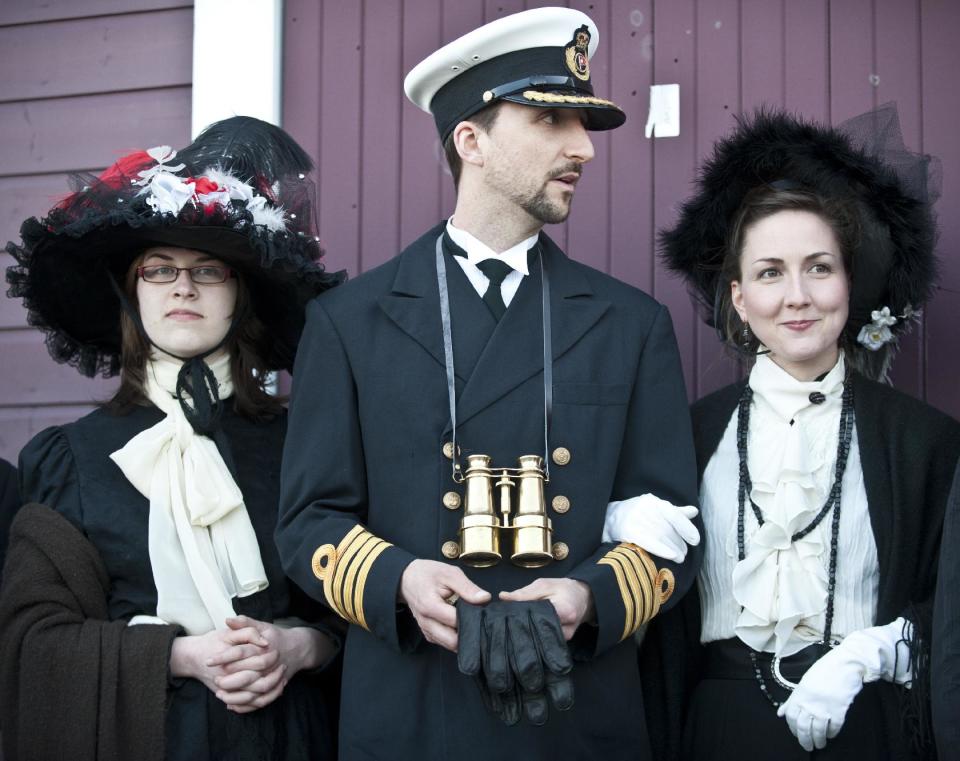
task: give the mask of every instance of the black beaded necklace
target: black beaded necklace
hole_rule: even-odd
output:
[[[824,504],[809,524],[792,535],[791,542],[795,542],[806,536],[818,526],[833,507],[828,575],[828,594],[822,645],[829,647],[831,640],[835,591],[842,481],[849,453],[853,429],[853,386],[848,375],[844,382],[834,480]],[[737,530],[738,558],[741,562],[746,555],[744,534],[745,514],[745,504],[748,498],[755,518],[761,527],[764,523],[762,512],[750,496],[752,484],[747,462],[747,439],[749,428],[750,407],[753,399],[753,389],[747,384],[739,401],[737,432],[737,443],[739,460],[738,517]],[[757,653],[751,647],[750,655],[756,678],[765,697],[777,708],[781,704],[770,693],[758,661]]]

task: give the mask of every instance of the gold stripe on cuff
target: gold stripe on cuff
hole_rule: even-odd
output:
[[[358,573],[357,582],[354,592],[354,597],[358,624],[369,631],[366,621],[363,603],[363,597],[365,590],[365,585],[369,574],[375,561],[379,555],[391,545],[383,540],[379,540],[379,543],[372,547]]]
[[[630,543],[621,543],[603,556],[597,563],[610,566],[615,574],[625,611],[624,631],[621,640],[631,635],[645,623],[657,615],[661,607],[671,596],[675,587],[674,574],[667,568],[658,569],[652,557],[638,546]]]
[[[363,604],[363,597],[366,579],[377,557],[386,549],[392,545],[367,531],[358,524],[349,531],[335,548],[330,544],[323,545],[314,552],[311,563],[315,576],[323,582],[324,595],[329,606],[341,617],[351,623],[367,628]]]
[[[618,547],[616,551],[629,562],[635,573],[640,584],[640,590],[644,598],[642,609],[639,619],[638,626],[649,620],[655,615],[656,605],[656,597],[654,587],[654,580],[651,576],[647,567],[635,552],[623,547]]]
[[[599,560],[598,564],[607,565],[611,567],[615,575],[621,595],[624,607],[624,629],[620,640],[626,639],[635,628],[636,607],[630,586],[626,578],[622,562],[619,558],[609,553]]]
[[[340,616],[354,624],[354,619],[347,610],[344,603],[344,579],[349,569],[355,561],[356,554],[362,545],[372,535],[362,529],[348,542],[344,539],[338,548],[338,560],[332,584],[333,595],[331,603]]]
[[[636,630],[644,622],[649,619],[653,603],[652,585],[644,569],[638,562],[631,552],[618,547],[611,551],[611,554],[621,559],[628,570],[626,575],[631,584],[631,590],[636,598],[637,612],[634,628],[631,632]]]
[[[355,545],[355,549],[345,565],[341,583],[338,589],[340,604],[346,614],[346,618],[354,622],[359,621],[354,609],[353,598],[353,592],[358,571],[371,547],[381,540],[371,534],[365,534],[360,542]]]

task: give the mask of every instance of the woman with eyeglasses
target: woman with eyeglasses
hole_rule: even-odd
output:
[[[22,449],[20,467],[22,507],[11,530],[8,569],[0,596],[0,718],[5,756],[12,759],[324,759],[335,753],[323,672],[339,651],[339,635],[325,624],[328,615],[285,578],[273,541],[286,414],[282,399],[269,393],[270,372],[291,366],[307,300],[341,280],[324,272],[311,225],[310,160],[284,131],[247,116],[215,123],[179,154],[165,146],[128,155],[97,177],[80,178],[77,189],[41,220],[29,219],[22,226],[22,244],[7,246],[17,263],[7,271],[11,295],[23,298],[31,323],[45,329],[50,355],[88,375],[120,375],[120,386],[109,402],[77,422],[44,430]]]

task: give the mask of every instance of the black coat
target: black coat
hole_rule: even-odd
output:
[[[71,424],[44,430],[26,445],[20,456],[21,491],[24,502],[39,502],[56,510],[81,531],[99,554],[108,576],[107,613],[111,622],[141,614],[156,615],[157,596],[148,547],[149,501],[136,490],[109,456],[137,434],[160,421],[164,414],[151,405],[119,416],[100,409]],[[277,702],[247,715],[232,714],[201,682],[193,679],[171,680],[167,694],[166,759],[200,761],[207,759],[321,759],[333,757],[333,736],[327,722],[324,695],[317,678],[303,672],[293,679]],[[286,426],[285,414],[265,423],[254,423],[234,413],[228,403],[221,423],[236,467],[235,477],[259,543],[269,588],[233,601],[236,612],[266,621],[293,616],[309,621],[328,614],[287,580],[272,540],[276,519],[281,454]],[[89,653],[63,651],[62,657],[92,657]],[[50,600],[38,599],[36,605],[46,605]],[[108,691],[115,688],[107,683],[101,687]]]
[[[960,423],[925,404],[890,387],[853,374],[854,414],[872,532],[876,543],[879,568],[879,586],[876,624],[886,624],[903,615],[911,619],[928,648],[944,509],[954,470],[960,455]],[[649,723],[659,729],[652,741],[659,759],[677,758],[685,713],[693,688],[699,680],[700,595],[691,593],[672,613],[659,619],[648,633],[640,659],[651,675],[643,684]],[[741,397],[745,382],[728,386],[696,402],[692,411],[699,481],[716,449]],[[911,691],[892,687],[884,690],[883,715],[877,717],[877,732],[886,732],[890,749],[901,747],[904,759],[910,757],[900,730],[900,713],[916,713],[912,701],[928,689],[921,674]],[[910,699],[909,707],[900,704]]]
[[[934,612],[931,661],[931,692],[933,728],[940,761],[957,761],[960,757],[960,466],[958,466],[946,510]]]
[[[0,572],[1,574],[6,554],[6,549],[8,542],[9,530],[15,514],[21,504],[19,496],[16,469],[7,461],[0,459]]]
[[[298,353],[283,470],[278,543],[288,574],[319,600],[328,598],[310,563],[318,549],[325,558],[335,549],[360,569],[337,582],[360,625],[351,625],[345,652],[340,741],[342,758],[497,759],[646,758],[647,746],[633,640],[623,635],[631,591],[620,587],[611,566],[598,563],[613,546],[600,544],[607,501],[651,492],[678,504],[692,504],[696,494],[694,457],[678,353],[667,309],[639,291],[567,258],[546,236],[540,236],[551,285],[554,403],[550,448],[566,447],[572,454],[568,465],[552,464],[546,502],[561,494],[571,501],[569,513],[551,512],[555,540],[569,545],[569,557],[540,569],[520,569],[505,559],[490,568],[463,567],[468,577],[494,595],[546,575],[583,579],[593,591],[598,626],[581,626],[576,647],[586,661],[574,666],[576,704],[570,712],[552,714],[546,727],[505,727],[486,711],[473,684],[458,672],[455,656],[438,647],[408,638],[414,623],[397,609],[398,582],[407,564],[416,557],[444,561],[440,546],[456,538],[462,511],[444,508],[443,494],[463,489],[451,481],[450,462],[441,451],[451,435],[434,252],[439,225],[388,263],[320,297],[308,307],[307,325]],[[447,259],[456,369],[458,440],[464,454],[488,453],[496,464],[514,465],[516,456],[543,452],[542,328],[539,267],[533,268],[498,324],[453,260]],[[658,561],[674,570],[678,582],[671,604],[693,583],[701,555],[694,549],[682,567]]]

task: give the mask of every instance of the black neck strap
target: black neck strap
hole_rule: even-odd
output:
[[[452,332],[452,327],[446,269],[441,235],[437,239],[435,249],[436,266],[440,303],[448,397],[452,435],[452,475],[455,482],[462,479],[457,447],[456,395]],[[549,433],[552,414],[552,340],[549,278],[545,259],[538,241],[537,246],[541,272],[542,294],[544,409],[544,456],[545,480],[549,482]]]

